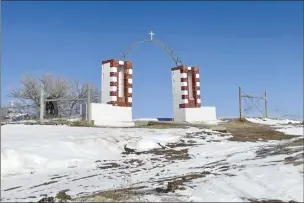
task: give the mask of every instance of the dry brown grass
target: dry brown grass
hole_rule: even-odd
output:
[[[117,189],[113,189],[106,191],[102,191],[90,196],[84,197],[77,199],[76,199],[73,201],[79,202],[84,200],[84,202],[117,202],[136,201],[140,201],[141,194],[135,191],[137,190],[145,188],[143,187],[135,187],[133,188],[127,188]]]
[[[137,126],[134,128],[140,128],[155,129],[168,129],[177,128],[181,128],[185,129],[189,127],[185,126],[170,124],[166,124],[158,123],[160,124],[152,123],[148,123],[147,125]]]
[[[94,127],[94,123],[93,122],[83,121],[70,121],[63,119],[56,119],[52,120],[46,120],[42,122],[39,121],[35,122],[26,122],[22,124],[29,125],[67,125],[75,127]]]
[[[290,139],[294,137],[294,136],[287,135],[281,132],[276,131],[276,130],[271,127],[266,125],[258,124],[253,123],[246,120],[234,119],[232,119],[227,122],[219,124],[227,129],[227,131],[231,133],[233,137],[228,140],[233,141],[245,141],[243,142],[249,141],[253,142],[258,141],[265,140],[263,141],[272,140],[279,140]]]

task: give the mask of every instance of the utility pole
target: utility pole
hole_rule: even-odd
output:
[[[265,96],[264,94],[265,100],[265,117],[268,118],[268,101],[267,90],[265,90]]]
[[[242,108],[242,94],[241,90],[242,92],[241,87],[239,87],[239,109],[240,119],[244,118],[243,117]]]
[[[40,122],[43,122],[44,116],[44,87],[42,83],[41,82],[40,89]]]

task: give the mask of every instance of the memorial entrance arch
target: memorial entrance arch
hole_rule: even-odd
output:
[[[132,62],[126,60],[126,57],[133,48],[141,44],[146,42],[154,44],[162,48],[171,57],[175,64],[175,67],[171,68],[172,79],[173,110],[174,114],[173,117],[174,121],[189,122],[195,121],[214,120],[216,119],[215,111],[215,107],[202,107],[201,104],[200,79],[199,72],[199,68],[194,66],[185,66],[175,52],[167,45],[153,38],[154,33],[150,31],[150,39],[137,42],[128,47],[126,51],[122,53],[119,60],[111,59],[102,61],[102,81],[101,106],[97,107],[97,104],[93,104],[92,113],[92,119],[103,116],[99,115],[96,115],[101,113],[109,115],[109,119],[120,121],[132,121],[132,110],[133,80],[132,82],[133,67]]]

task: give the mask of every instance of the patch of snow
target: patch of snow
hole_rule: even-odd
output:
[[[291,120],[287,119],[278,119],[262,118],[247,118],[245,119],[251,122],[260,124],[269,125],[285,125],[290,123],[293,124],[300,124],[302,121]]]
[[[123,151],[123,147],[126,143],[139,151],[148,150],[161,147],[157,143],[164,145],[170,142],[175,142],[181,137],[177,135],[172,135],[172,131],[168,130],[131,129],[131,128],[123,130],[118,128],[92,128],[80,127],[58,126],[24,125],[14,124],[16,125],[5,125],[1,127],[2,133],[1,158],[2,163],[1,168],[1,177],[14,173],[27,173],[32,170],[41,171],[51,169],[57,169],[68,168],[69,165],[74,164],[84,165],[88,162],[100,159],[107,160],[120,158]],[[175,132],[182,131],[177,129]]]
[[[303,126],[299,127],[295,127],[294,126],[290,127],[287,127],[279,129],[276,130],[279,131],[289,135],[303,136],[304,135]]]
[[[101,127],[133,127],[135,126],[134,122],[127,122],[111,121],[102,121],[102,124],[98,124],[98,123],[94,125]]]
[[[134,142],[129,142],[127,146],[128,147],[135,149],[138,151],[146,151],[157,148],[160,148],[159,142],[161,145],[165,145],[169,143],[173,143],[177,142],[180,138],[180,136],[161,134],[159,135],[157,135],[143,136],[139,139]]]
[[[173,193],[143,195],[141,201],[153,201],[157,202],[166,201],[245,201],[241,198],[252,198],[277,199],[285,201],[303,201],[303,165],[294,166],[283,162],[287,156],[300,155],[299,151],[293,154],[271,155],[257,158],[257,150],[266,149],[287,143],[287,141],[236,142],[227,140],[232,135],[226,134],[220,134],[211,130],[194,128],[180,129],[108,128],[98,128],[55,126],[27,125],[2,125],[1,166],[1,195],[4,201],[36,201],[42,198],[40,194],[47,194],[54,197],[61,190],[70,189],[67,193],[73,197],[77,197],[99,191],[108,190],[115,187],[146,186],[148,190],[166,186],[168,179],[196,173],[209,172],[206,176],[185,183],[186,190]],[[171,149],[177,151],[187,148],[190,159],[173,160],[167,160],[164,155],[146,154],[135,154],[123,155],[125,145],[138,151],[145,151],[163,146],[169,143],[181,143],[181,139],[185,142],[194,141],[196,145],[188,147],[177,147]],[[105,168],[113,163],[117,163],[118,167]]]
[[[298,170],[303,166],[293,167],[281,164],[274,166],[266,166],[262,167],[258,166],[249,166],[241,171],[233,170],[230,172],[236,175],[231,177],[227,176],[214,176],[203,182],[195,181],[195,183],[191,184],[197,186],[194,188],[188,188],[186,192],[182,192],[180,193],[188,195],[192,198],[195,198],[195,201],[214,202],[245,202],[242,198],[261,199],[278,199],[284,201],[288,201],[292,200],[297,201],[303,201],[303,179],[299,178]]]
[[[299,121],[286,119],[282,120],[277,119],[273,119],[263,118],[265,119],[257,118],[246,118],[247,120],[251,122],[260,124],[269,125],[273,127],[278,131],[282,132],[289,135],[302,136],[303,136],[303,125],[300,124],[303,122]],[[293,125],[291,124],[297,124],[297,126]]]

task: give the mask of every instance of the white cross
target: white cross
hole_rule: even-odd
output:
[[[150,41],[154,40],[153,39],[153,35],[155,35],[152,30],[149,34],[150,36]]]

